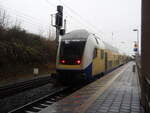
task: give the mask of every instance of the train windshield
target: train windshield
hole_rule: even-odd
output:
[[[65,40],[61,42],[60,53],[60,58],[71,59],[81,59],[81,58],[83,54],[85,43],[87,41],[75,40]]]

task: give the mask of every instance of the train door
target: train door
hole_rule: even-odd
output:
[[[105,71],[107,71],[108,66],[108,62],[107,64],[108,60],[108,55],[106,51],[105,54]]]
[[[93,57],[92,70],[92,74],[93,76],[99,74],[100,69],[99,71],[100,67],[100,50],[96,48],[94,50]]]
[[[101,49],[100,52],[100,64],[99,73],[105,72],[105,53],[103,49]]]

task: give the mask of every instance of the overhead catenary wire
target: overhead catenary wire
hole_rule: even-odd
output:
[[[73,21],[79,24],[79,23],[83,25],[83,26],[87,28],[90,27],[84,24],[79,20],[77,18],[73,18],[73,16],[67,12],[66,11],[67,15],[70,15],[66,17],[68,17],[72,18]],[[56,5],[55,5],[51,2],[47,0],[45,0],[46,2],[47,3],[53,7],[56,8]],[[68,18],[67,21],[70,21]],[[77,26],[77,25],[78,24],[74,25]]]
[[[60,0],[58,0],[59,2],[67,8],[73,13],[79,17],[84,23],[85,21],[87,25],[88,24],[90,27],[91,28],[98,33],[95,33],[101,37],[101,38],[104,37],[100,34],[99,33],[100,30],[97,30],[96,27],[87,20],[84,18],[74,10]],[[101,33],[102,33],[102,32],[101,31]]]
[[[80,20],[72,16],[72,12],[70,11],[70,13],[68,11],[66,11],[67,15],[69,15],[68,17],[71,17],[72,18],[71,20],[73,20],[74,22],[76,22],[76,23],[78,22],[78,25],[79,23],[82,24],[86,28],[90,29],[91,31],[95,33],[95,30],[91,26],[89,27],[89,25],[87,23],[89,23],[88,21],[86,24],[83,23],[83,19],[80,18]],[[49,1],[49,0],[45,0],[48,4],[55,8],[57,6],[53,4],[52,2]],[[76,12],[71,9],[74,13],[76,13],[75,15],[77,15],[79,17],[80,17],[79,14],[76,13]],[[61,4],[64,5],[64,6],[70,8],[60,1],[59,1]],[[69,19],[66,20],[69,21]],[[81,21],[82,20],[82,22]],[[70,14],[71,13],[71,14]],[[97,33],[98,34],[98,33]],[[102,37],[102,36],[101,37]]]
[[[48,25],[43,23],[41,24],[41,21],[40,23],[41,20],[39,20],[36,18],[29,15],[25,14],[24,13],[14,9],[10,8],[9,8],[5,6],[0,5],[1,6],[2,6],[4,10],[9,11],[13,13],[13,15],[16,15],[17,17],[25,19],[31,21],[33,23],[35,23],[39,25],[44,25]],[[11,14],[11,16],[12,16],[12,15]]]
[[[12,12],[11,16],[10,17],[14,20],[10,23],[13,23],[18,24],[19,23],[22,27],[26,29],[26,28],[28,29],[27,25],[28,26],[31,26],[29,27],[34,29],[30,31],[30,32],[32,31],[33,33],[33,31],[37,34],[40,30],[41,31],[45,32],[47,35],[46,31],[47,32],[48,29],[50,29],[50,25],[49,24],[45,24],[40,22],[41,20],[26,14],[14,9],[10,8],[7,7],[0,4],[2,10],[3,9],[5,11]],[[14,23],[16,22],[16,19],[18,23]],[[37,32],[34,31],[35,29]]]
[[[13,12],[13,14],[17,16],[17,18],[21,19],[21,21],[22,19],[24,23],[40,27],[42,26],[43,27],[44,25],[44,28],[49,29],[50,26],[46,25],[42,24],[44,23],[41,24],[40,20],[36,19],[35,18],[35,17],[30,16],[19,11],[13,9],[13,10],[9,8],[5,8],[8,10],[14,11]],[[91,25],[90,24],[89,26],[90,22],[87,22],[87,20],[86,20],[80,17],[83,17],[81,16],[75,11],[71,8],[67,6],[67,5],[63,3],[66,8],[70,10],[68,11],[72,14],[69,14],[67,11],[67,15],[68,14],[71,19],[72,17],[71,21],[72,20],[77,23],[78,22],[85,27],[91,29],[95,34],[96,29]],[[56,8],[56,5],[49,1],[50,0],[45,0],[46,2],[55,8]],[[71,15],[73,14],[75,15],[79,18],[73,18],[75,17]],[[101,34],[96,33],[99,35]],[[69,21],[68,19],[67,21]],[[86,24],[85,23],[86,21]]]
[[[45,0],[48,4],[54,7],[56,7],[56,5],[55,5],[51,2],[49,0]]]

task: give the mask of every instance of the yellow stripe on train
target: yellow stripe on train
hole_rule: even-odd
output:
[[[79,65],[66,65],[58,64],[57,67],[59,69],[74,69],[72,70],[77,69],[81,69],[81,66]]]

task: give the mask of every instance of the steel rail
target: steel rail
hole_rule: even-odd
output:
[[[8,112],[9,113],[26,113],[30,112],[31,113],[35,113],[42,110],[43,109],[49,106],[55,102],[63,98],[64,97],[60,97],[60,98],[56,100],[55,98],[57,98],[65,92],[67,91],[68,93],[68,90],[72,87],[61,87],[63,88],[53,89],[55,90],[50,93],[50,94],[40,98],[25,105],[20,107]]]
[[[41,86],[47,84],[51,82],[51,77],[49,76],[45,76],[47,77],[41,77],[30,80],[22,81],[24,82],[19,82],[12,84],[11,84],[4,86],[0,87],[0,98],[4,98],[10,95],[11,93],[11,97],[13,93],[14,94],[18,93],[22,91],[26,91],[25,90]]]

